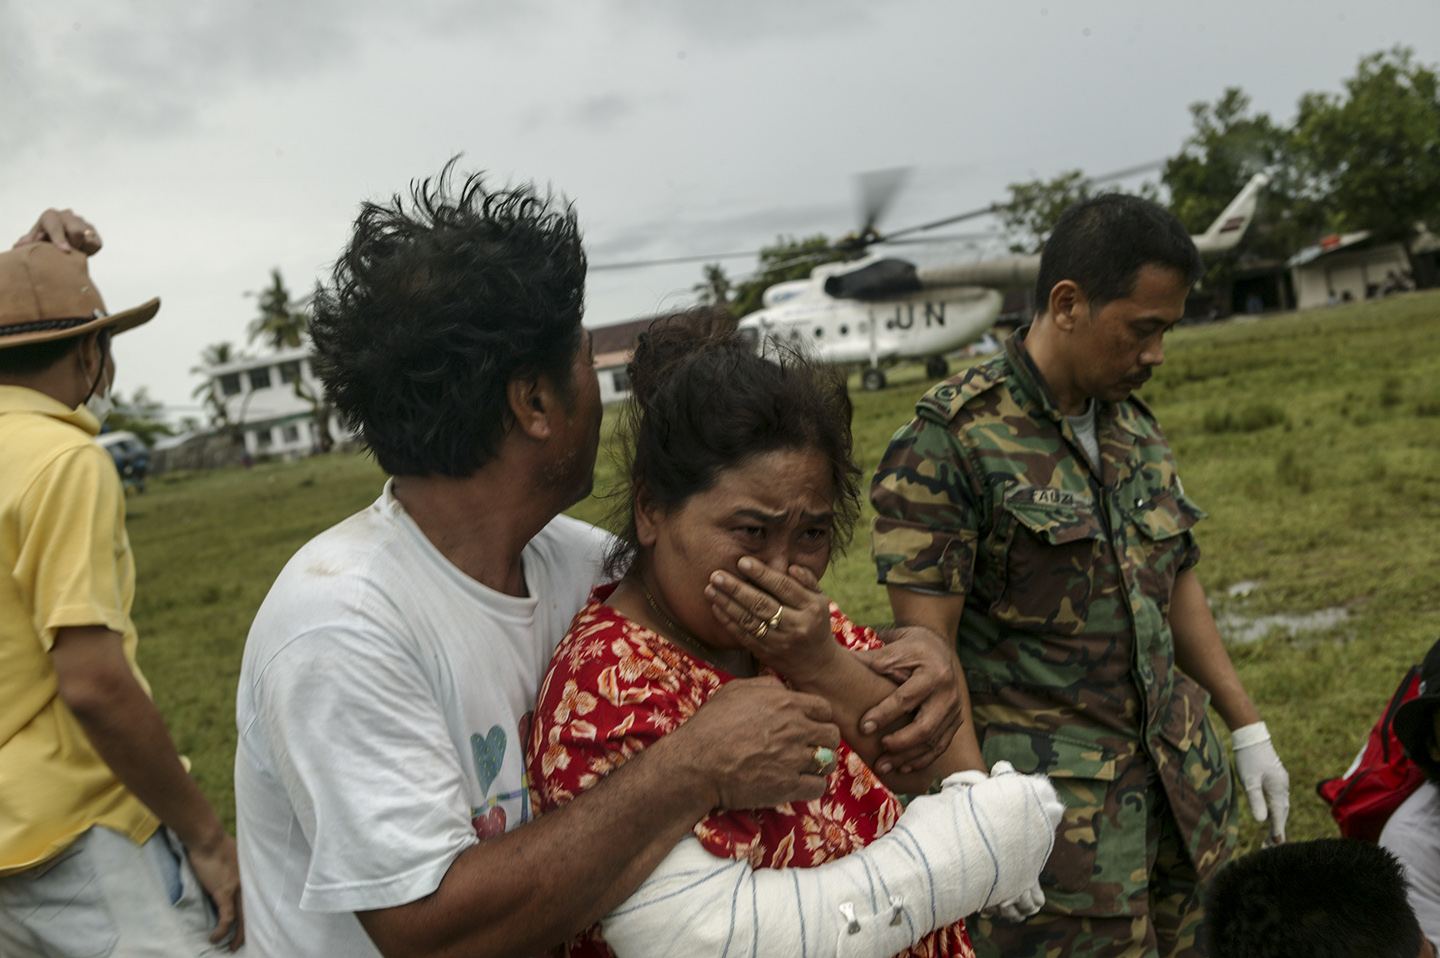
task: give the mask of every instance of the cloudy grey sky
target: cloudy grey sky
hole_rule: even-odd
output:
[[[1188,3],[928,0],[437,0],[82,0],[0,0],[0,237],[20,235],[45,205],[71,205],[98,225],[107,244],[91,269],[112,310],[161,295],[160,317],[116,343],[123,391],[142,385],[177,409],[189,404],[200,349],[223,339],[243,345],[257,290],[277,265],[294,291],[306,292],[340,250],[360,199],[387,196],[463,152],[465,168],[554,185],[578,204],[593,263],[755,248],[782,233],[843,232],[853,224],[852,174],[907,163],[917,170],[885,223],[892,228],[988,204],[1011,182],[1078,167],[1096,175],[1174,154],[1191,125],[1187,105],[1241,85],[1259,108],[1287,121],[1305,90],[1337,90],[1362,54],[1408,42],[1426,64],[1440,62],[1440,4],[1427,0]],[[601,325],[684,303],[701,270],[697,265],[591,274],[586,322]],[[728,262],[733,276],[754,264]]]

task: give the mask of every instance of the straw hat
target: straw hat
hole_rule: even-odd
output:
[[[89,277],[86,256],[78,252],[65,252],[50,242],[36,242],[0,254],[0,349],[74,336],[103,327],[111,327],[114,333],[124,332],[150,320],[158,310],[161,301],[156,297],[134,308],[111,314],[107,312],[99,293]]]

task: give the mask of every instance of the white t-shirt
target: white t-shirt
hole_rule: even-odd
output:
[[[1440,788],[1428,780],[1392,813],[1381,834],[1379,844],[1393,853],[1404,864],[1409,885],[1409,899],[1425,935],[1434,942],[1440,942]]]
[[[1085,409],[1080,415],[1065,417],[1089,459],[1092,466],[1098,470],[1100,466],[1100,457],[1097,432],[1097,404],[1094,399],[1089,399]]]
[[[522,560],[529,599],[503,595],[476,582],[449,563],[407,515],[387,486],[377,503],[309,541],[285,566],[258,613],[245,646],[238,691],[235,789],[248,951],[257,956],[378,955],[353,912],[404,904],[434,892],[454,859],[479,838],[516,827],[531,817],[523,751],[535,698],[555,646],[597,582],[608,535],[580,521],[558,516],[525,547]]]

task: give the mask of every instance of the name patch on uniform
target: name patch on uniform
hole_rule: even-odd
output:
[[[1073,507],[1076,503],[1076,497],[1074,493],[1058,489],[1045,487],[1029,487],[1017,490],[1014,494],[1006,496],[1007,501],[1018,503],[1031,503],[1039,505]]]

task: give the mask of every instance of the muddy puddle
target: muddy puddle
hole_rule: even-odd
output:
[[[1217,625],[1225,641],[1235,643],[1250,643],[1275,633],[1294,638],[1329,632],[1348,621],[1350,614],[1344,607],[1330,607],[1303,613],[1250,614],[1245,611],[1246,600],[1263,586],[1263,582],[1245,581],[1234,584],[1226,590],[1226,599],[1211,603]]]

